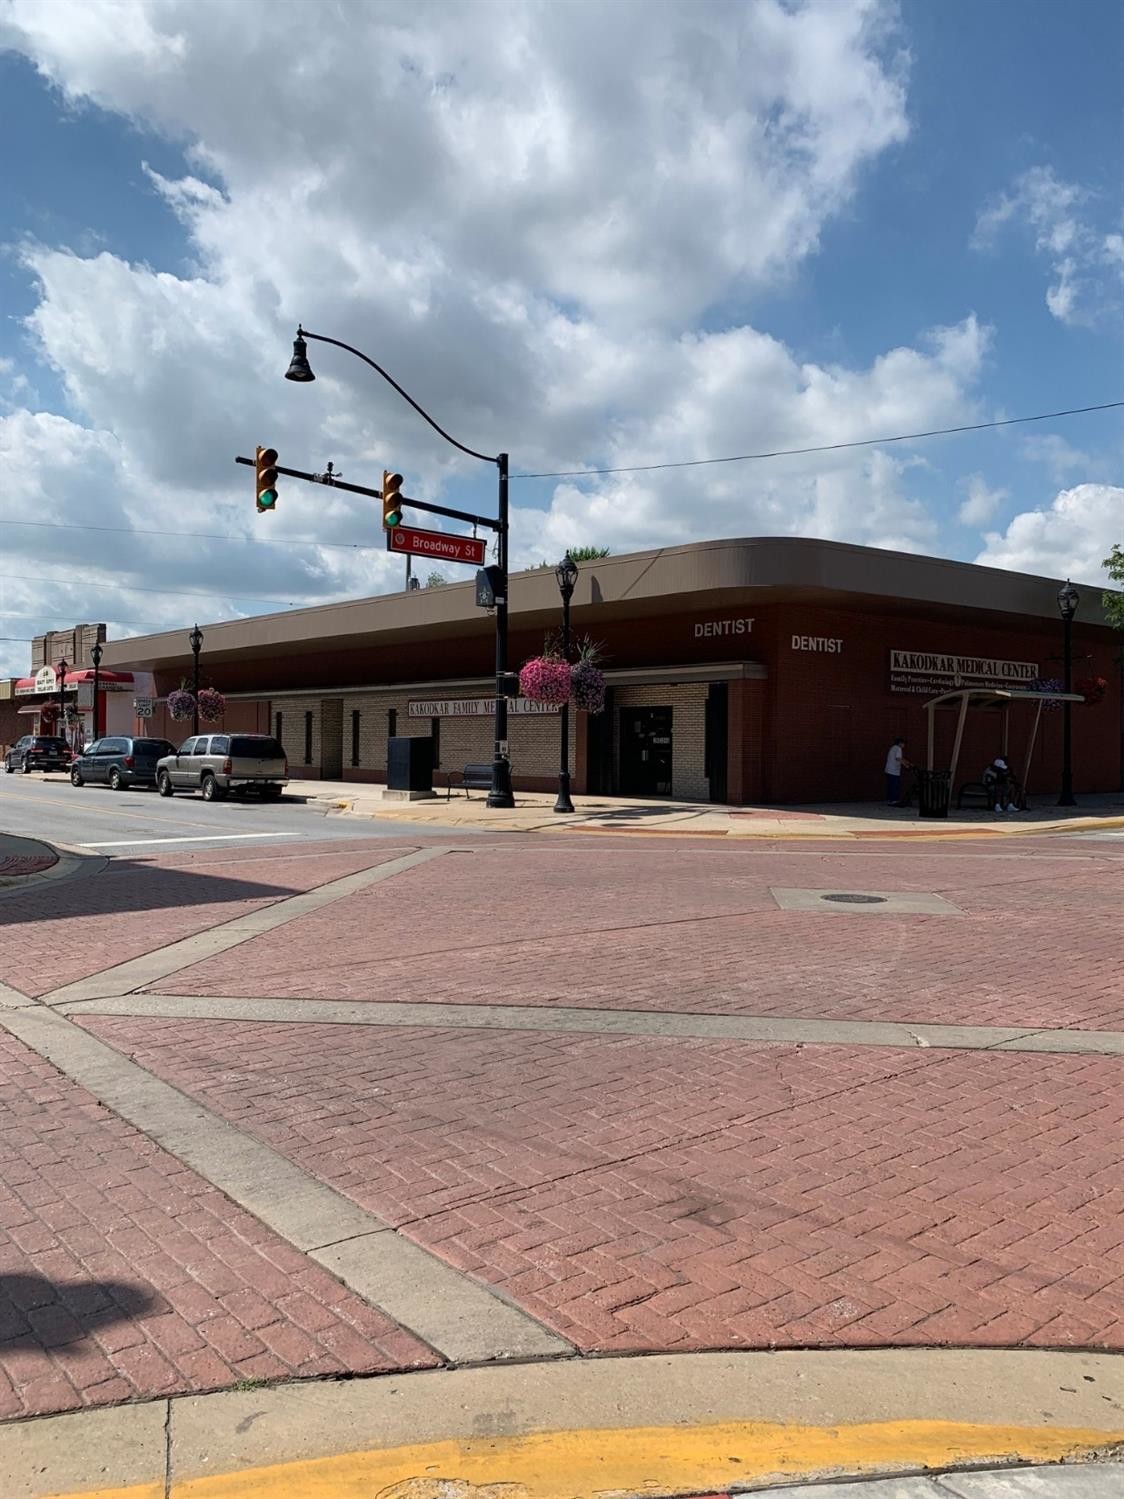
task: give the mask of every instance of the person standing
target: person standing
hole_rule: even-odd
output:
[[[906,742],[904,738],[898,738],[893,742],[886,756],[885,769],[887,802],[889,806],[901,806],[901,802],[903,770],[912,768],[904,753]]]

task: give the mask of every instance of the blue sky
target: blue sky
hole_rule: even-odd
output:
[[[1121,192],[1124,8],[1104,0],[1074,8],[1033,0],[826,4],[529,4],[357,3],[350,7],[208,1],[6,0],[0,7],[0,129],[14,142],[0,214],[0,453],[11,481],[0,503],[5,554],[0,635],[21,636],[80,618],[106,619],[122,633],[401,586],[401,563],[385,556],[370,509],[293,483],[264,522],[233,454],[271,441],[294,468],[333,461],[350,478],[376,485],[384,463],[407,474],[407,493],[472,508],[492,505],[490,472],[450,453],[359,363],[314,346],[315,387],[280,382],[296,320],[366,348],[469,446],[511,450],[513,470],[591,469],[832,442],[1124,399],[1124,203]],[[801,460],[515,484],[514,557],[524,563],[591,541],[622,550],[716,536],[795,531],[1095,579],[1120,525],[1124,418],[1108,412],[999,432]],[[22,671],[26,645],[0,641],[0,663]],[[229,540],[143,536],[146,530],[197,532]]]

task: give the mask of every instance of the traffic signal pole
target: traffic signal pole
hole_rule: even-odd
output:
[[[487,806],[494,808],[512,808],[514,804],[509,755],[507,715],[508,601],[509,573],[508,569],[509,455],[501,452],[496,459],[499,473],[498,484],[498,563],[501,574],[502,594],[496,594],[496,635],[495,639],[496,673],[494,722],[494,753],[492,773],[492,787],[487,798]]]

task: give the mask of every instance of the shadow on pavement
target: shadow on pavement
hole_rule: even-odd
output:
[[[0,1357],[15,1349],[47,1349],[73,1343],[86,1337],[94,1330],[161,1309],[161,1299],[138,1286],[116,1281],[89,1281],[57,1283],[37,1274],[0,1273]]]
[[[84,916],[125,915],[132,912],[252,902],[263,904],[301,893],[304,888],[220,875],[184,868],[166,868],[120,857],[93,877],[33,886],[0,902],[0,927],[17,926],[39,921],[68,920]]]

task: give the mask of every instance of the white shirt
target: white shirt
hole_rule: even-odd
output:
[[[885,767],[885,774],[893,776],[900,776],[902,772],[903,751],[902,746],[895,744],[890,747],[887,755]]]

